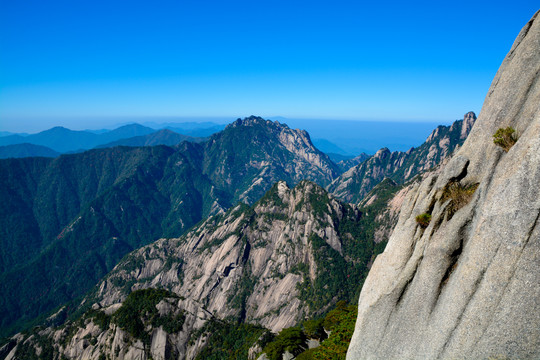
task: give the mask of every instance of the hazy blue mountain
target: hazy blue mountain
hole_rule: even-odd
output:
[[[15,133],[7,131],[0,131],[0,137],[10,136],[13,135],[26,136],[29,134],[25,133]]]
[[[0,146],[0,159],[11,158],[34,157],[56,157],[61,154],[47,147],[43,146],[26,143],[21,144],[16,144],[12,145]]]
[[[223,117],[221,118],[208,118],[208,122],[203,119],[199,119],[204,121],[193,121],[186,119],[188,121],[171,121],[167,122],[147,121],[143,122],[142,124],[157,130],[166,129],[185,135],[196,137],[207,137],[222,130],[226,127],[226,123],[233,122],[234,118]]]
[[[210,123],[205,126],[194,126],[197,125],[202,125],[197,123],[193,126],[189,126],[189,122],[188,124],[177,124],[173,126],[168,125],[165,128],[182,134],[194,137],[207,137],[224,129],[226,125],[220,124],[214,124]]]
[[[58,152],[63,153],[93,148],[98,145],[118,140],[123,138],[144,135],[154,132],[153,129],[137,124],[129,124],[105,133],[97,134],[86,131],[76,131],[61,127],[56,127],[43,131],[39,133],[26,136],[14,135],[4,137],[0,137],[0,145],[11,145],[23,143],[29,143],[48,147]]]
[[[350,155],[344,155],[333,153],[326,153],[333,162],[337,164],[338,163],[341,161],[344,161],[349,160],[354,158],[354,156]]]
[[[128,124],[106,132],[99,134],[99,140],[100,144],[107,142],[115,141],[121,139],[147,135],[156,131],[151,128],[139,124],[133,123],[135,124]]]
[[[348,153],[337,145],[328,140],[320,138],[316,139],[311,140],[313,143],[318,149],[327,154],[334,153],[334,154],[349,155]]]
[[[196,138],[176,133],[170,130],[165,129],[163,130],[156,131],[147,135],[132,137],[118,140],[97,146],[96,148],[104,148],[118,146],[152,146],[161,145],[174,146],[183,141],[200,142],[205,141],[205,138]]]
[[[0,137],[0,146],[14,145],[17,144],[25,143],[25,141],[26,137],[18,134],[11,134],[4,136]]]
[[[21,137],[17,135],[0,138],[0,145],[4,145],[20,143],[29,143],[48,147],[54,150],[62,153],[67,151],[93,147],[97,143],[98,135],[82,131],[75,131],[62,127],[55,127],[36,134],[29,135],[26,137]]]

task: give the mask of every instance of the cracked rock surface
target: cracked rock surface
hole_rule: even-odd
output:
[[[540,22],[538,11],[520,33],[494,79],[481,112],[466,141],[439,176],[434,174],[408,193],[401,210],[399,221],[384,253],[376,259],[360,295],[358,320],[346,359],[480,359],[487,358],[540,359],[540,87]],[[451,182],[463,188],[479,183],[469,201],[452,214],[448,211],[451,202],[443,194]],[[492,142],[497,129],[512,126],[520,136],[517,143],[506,153]],[[421,213],[431,213],[431,221],[425,230],[418,225],[415,219]]]

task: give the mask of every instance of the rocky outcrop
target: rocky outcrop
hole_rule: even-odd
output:
[[[211,321],[255,324],[275,332],[327,311],[339,300],[351,301],[355,296],[359,281],[367,275],[367,268],[377,244],[364,237],[363,227],[371,223],[358,208],[341,202],[330,195],[321,187],[309,181],[303,181],[294,188],[289,188],[285,182],[278,182],[253,207],[241,204],[223,214],[211,217],[182,237],[174,239],[162,239],[131,253],[114,268],[82,302],[82,306],[91,306],[92,310],[81,319],[58,328],[46,328],[43,333],[12,340],[18,348],[8,348],[13,354],[46,344],[54,347],[52,351],[72,359],[97,359],[103,355],[115,358],[194,358],[208,342],[208,331],[205,327]],[[171,318],[182,316],[182,326],[174,331],[158,326],[160,322],[143,322],[138,332],[130,332],[118,323],[117,314],[135,290],[156,289],[169,289],[171,294],[157,304],[160,316]],[[109,322],[102,321],[105,316],[111,317]]]
[[[346,172],[347,171],[353,167],[358,165],[370,158],[371,156],[365,153],[361,153],[361,154],[351,159],[338,161],[337,164],[339,168],[342,172]]]
[[[465,143],[440,173],[431,175],[408,194],[403,204],[398,223],[383,254],[377,258],[362,289],[355,332],[347,355],[347,359],[478,359],[487,358],[538,359],[540,354],[540,155],[540,20],[537,13],[520,33],[494,79],[479,117]],[[514,127],[519,135],[518,141],[507,153],[493,143],[493,133],[509,126]],[[432,215],[429,224],[421,226],[415,218],[424,212]]]
[[[407,182],[422,172],[432,169],[446,159],[458,148],[462,145],[470,131],[476,119],[474,112],[466,113],[463,120],[457,120],[450,126],[438,126],[428,137],[425,143],[417,148],[412,148],[406,152],[392,152],[386,148],[381,149],[372,157],[351,168],[337,178],[328,186],[328,190],[341,200],[356,204],[362,201],[367,194],[379,183],[385,178],[390,178],[400,184]]]

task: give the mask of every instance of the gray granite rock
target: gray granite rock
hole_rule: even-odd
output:
[[[375,261],[360,295],[358,320],[346,359],[540,359],[540,20],[537,13],[520,33],[494,79],[477,120],[464,144],[440,175],[427,178],[409,194],[402,207],[399,220],[386,249]],[[443,197],[443,190],[452,180],[464,186],[480,184],[469,202],[451,215],[448,210],[450,201]],[[492,136],[499,128],[514,127],[519,135],[517,143],[506,153],[494,144]],[[424,212],[432,213],[431,223],[425,229],[416,224],[415,217]]]

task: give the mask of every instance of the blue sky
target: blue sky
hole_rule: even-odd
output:
[[[99,127],[99,119],[130,117],[241,117],[253,114],[294,118],[435,121],[450,122],[470,110],[479,112],[492,79],[518,33],[539,7],[532,1],[484,1],[423,2],[303,1],[84,1],[0,0],[0,131],[39,131],[58,123],[75,129],[90,127],[89,118]]]

